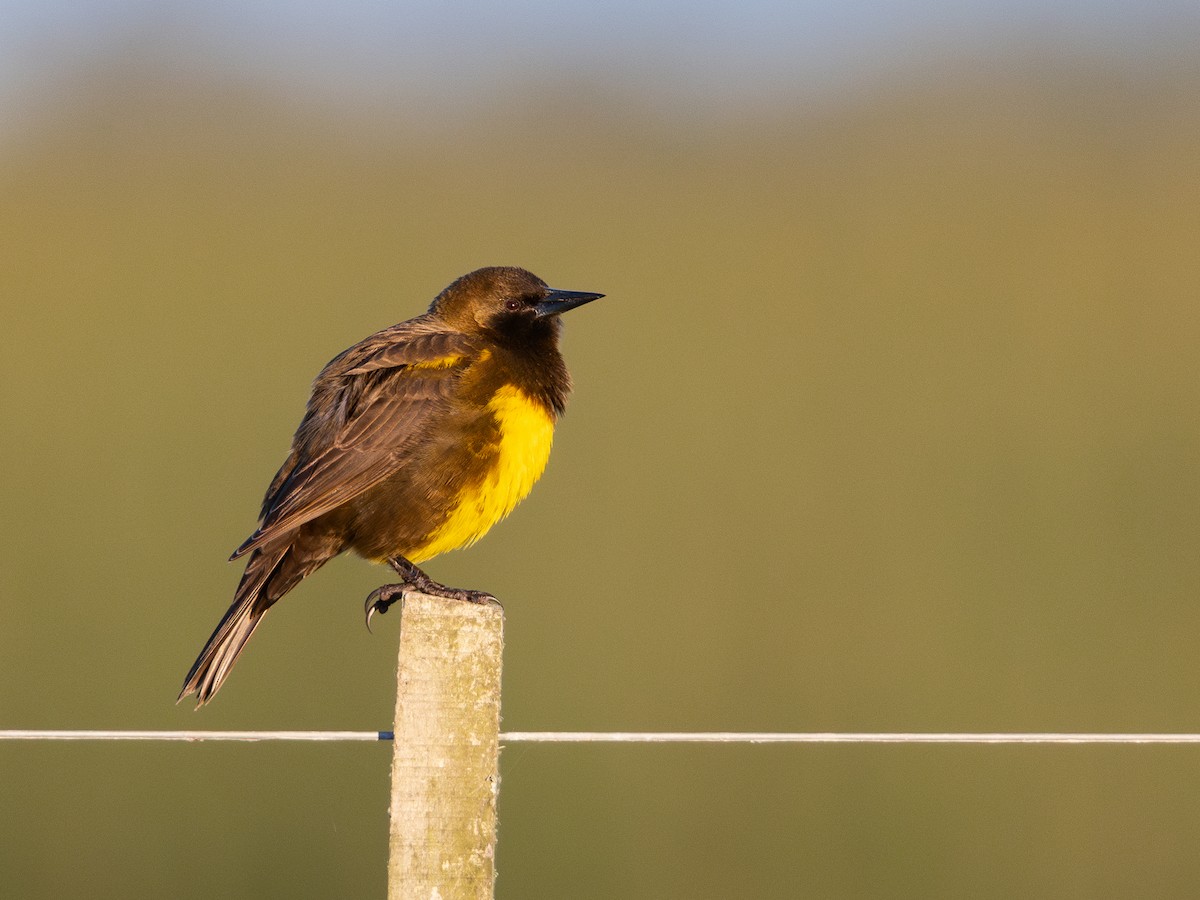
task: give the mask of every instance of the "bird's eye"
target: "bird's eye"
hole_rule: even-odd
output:
[[[505,302],[505,308],[510,311],[515,311],[521,308],[522,302],[516,299],[510,299]]]

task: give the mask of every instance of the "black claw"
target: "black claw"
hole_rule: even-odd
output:
[[[497,598],[489,593],[478,591],[463,591],[463,599],[468,602],[483,605],[491,605],[503,610],[503,606]]]
[[[404,593],[410,586],[406,584],[391,584],[382,586],[369,594],[364,604],[365,616],[365,623],[368,631],[372,633],[371,626],[371,617],[377,613],[381,615],[386,614],[392,604],[398,601],[402,601]]]

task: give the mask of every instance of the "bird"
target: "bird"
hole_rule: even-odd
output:
[[[177,702],[195,693],[197,710],[215,696],[267,611],[303,579],[346,550],[393,568],[403,580],[373,590],[364,603],[367,625],[410,591],[458,601],[499,604],[489,592],[446,587],[425,574],[418,564],[478,540],[528,494],[548,463],[555,423],[563,413],[572,382],[558,346],[562,314],[605,295],[599,293],[553,289],[523,267],[494,266],[464,274],[437,295],[426,312],[373,334],[334,357],[314,379],[311,395],[287,457],[265,493],[257,528],[230,557],[247,561],[232,602],[186,676]]]

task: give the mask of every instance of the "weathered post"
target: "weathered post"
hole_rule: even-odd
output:
[[[388,881],[388,900],[491,900],[494,896],[500,697],[504,613],[495,606],[457,602],[420,594],[408,594],[402,605],[393,752]]]

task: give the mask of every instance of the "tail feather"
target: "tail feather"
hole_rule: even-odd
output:
[[[303,578],[310,570],[294,565],[291,559],[293,548],[289,543],[281,546],[260,548],[251,558],[230,606],[188,673],[177,702],[192,693],[196,694],[198,708],[210,700],[220,688],[256,628],[271,605]]]

